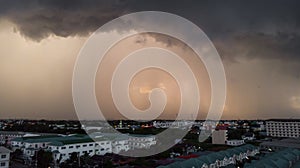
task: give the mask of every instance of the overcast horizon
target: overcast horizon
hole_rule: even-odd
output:
[[[300,119],[300,20],[299,1],[251,1],[247,2],[235,1],[185,1],[185,3],[174,1],[140,1],[136,0],[88,1],[68,1],[62,0],[46,1],[42,0],[26,1],[0,1],[0,119],[35,119],[58,120],[77,120],[72,98],[72,78],[74,66],[79,52],[90,35],[101,26],[107,22],[125,14],[142,11],[162,11],[176,14],[193,22],[205,32],[216,48],[223,62],[227,81],[227,97],[222,119],[234,120],[243,119],[251,120],[256,119],[287,118]],[[198,80],[201,93],[201,98],[199,120],[205,119],[210,99],[209,85],[206,72],[201,63],[193,65],[193,51],[187,48],[178,40],[154,34],[145,34],[140,36],[133,36],[119,42],[107,55],[114,58],[104,66],[111,67],[117,56],[138,48],[142,45],[147,46],[156,45],[176,52],[188,61],[199,75]],[[133,104],[140,109],[145,109],[150,105],[146,99],[151,89],[156,86],[165,89],[167,94],[175,101],[166,106],[166,113],[161,119],[172,119],[177,113],[179,98],[178,94],[175,90],[179,88],[169,74],[156,70],[147,70],[136,75],[130,86]],[[108,88],[101,83],[105,78],[106,71],[102,72],[100,67],[96,80],[96,87],[98,102],[106,109],[106,119],[124,119],[115,113],[103,90]],[[120,27],[113,33],[121,33],[127,29]]]

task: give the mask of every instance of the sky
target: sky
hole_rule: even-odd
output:
[[[91,34],[101,26],[110,20],[129,13],[141,11],[161,11],[173,13],[183,17],[193,22],[205,32],[215,46],[223,62],[227,80],[227,97],[222,119],[257,119],[280,118],[300,118],[300,20],[299,1],[281,1],[273,0],[261,2],[257,0],[247,1],[198,1],[154,0],[149,1],[133,0],[129,1],[125,0],[91,0],[81,1],[53,0],[49,1],[41,0],[26,1],[16,0],[14,1],[0,1],[0,118],[49,119],[77,119],[72,99],[72,76],[75,62],[80,49]],[[165,73],[154,70],[150,70],[137,75],[131,85],[131,97],[135,106],[142,109],[150,105],[145,96],[151,87],[166,87],[168,96],[172,96],[175,102],[171,102],[167,107],[165,119],[175,115],[178,107],[178,93],[172,91],[177,87],[172,78]],[[178,44],[174,39],[170,41],[154,35],[146,35],[141,39],[147,39],[147,46],[157,41],[159,46],[176,51],[184,56],[193,55],[191,51],[182,51],[182,44]],[[209,85],[204,84],[202,91],[204,95],[201,104],[204,108],[200,111],[199,120],[205,117],[210,98]],[[110,119],[117,119],[121,117],[113,111],[109,101],[103,100],[103,96],[97,94],[99,102],[107,111],[106,117]],[[138,47],[140,37],[132,37],[121,42],[112,53],[116,52],[125,47],[124,52],[129,50],[126,46]],[[200,65],[193,65],[199,73],[205,72]],[[100,68],[97,77],[97,82],[103,82]],[[101,91],[102,87],[98,84],[96,89]],[[121,32],[122,28],[118,27],[116,32]],[[197,81],[208,81],[202,78]]]

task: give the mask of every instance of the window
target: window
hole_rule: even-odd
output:
[[[93,151],[94,150],[89,150],[89,153],[92,153]]]
[[[66,149],[66,147],[61,147],[61,149]]]
[[[70,149],[74,148],[74,146],[69,146],[69,150]]]
[[[0,166],[2,167],[6,166],[6,163],[5,162],[1,162]]]
[[[83,147],[87,147],[86,143],[84,146],[83,144]]]
[[[89,144],[89,146],[93,146],[93,144]]]
[[[1,156],[2,159],[6,158],[6,155],[4,154],[2,155]]]
[[[80,148],[80,145],[76,145],[76,148]]]

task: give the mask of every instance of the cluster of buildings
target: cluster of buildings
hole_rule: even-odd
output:
[[[195,122],[187,121],[153,121],[152,125],[154,126],[152,127],[159,128],[190,128],[194,123]]]
[[[183,161],[178,161],[168,165],[164,166],[160,166],[159,168],[184,168],[188,167],[193,168],[214,168],[227,167],[229,168],[234,167],[257,168],[271,168],[275,167],[286,168],[298,168],[300,165],[300,149],[287,148],[274,153],[263,154],[259,152],[259,148],[248,144],[218,152],[211,153],[207,155],[201,156]]]
[[[277,140],[267,141],[260,143],[260,148],[263,149],[275,151],[282,150],[288,148],[299,149],[300,151],[300,138],[284,138],[286,139]]]
[[[255,168],[266,167],[277,167],[296,168],[300,167],[300,136],[299,138],[300,130],[300,120],[290,119],[271,119],[266,121],[265,122],[265,127],[259,124],[254,131],[259,131],[265,129],[268,137],[271,137],[262,141],[259,147],[253,146],[248,144],[244,145],[246,141],[251,141],[255,140],[254,133],[248,132],[241,137],[241,139],[228,139],[227,130],[232,124],[223,124],[220,126],[217,125],[212,133],[212,144],[219,144],[233,146],[238,146],[225,150],[219,152],[215,152],[205,155],[183,161],[178,161],[165,166],[160,166],[160,168],[176,168],[180,167],[203,168],[235,167]],[[243,123],[242,128],[249,129],[249,125]]]
[[[245,162],[244,167],[247,168],[251,168],[270,167],[295,168],[299,168],[300,166],[300,150],[291,148],[287,148],[274,153],[270,153],[262,156],[257,156],[259,157],[255,160],[250,161],[252,162],[246,163]]]
[[[184,160],[186,161],[176,162],[162,167],[177,167],[210,168],[227,167],[231,165],[235,165],[240,162],[244,162],[244,167],[258,167],[262,165],[266,167],[274,167],[274,165],[285,165],[285,167],[296,167],[300,165],[299,159],[300,157],[300,119],[271,119],[264,121],[224,121],[217,123],[214,121],[203,122],[177,121],[154,121],[144,126],[146,128],[150,127],[155,128],[191,128],[198,127],[200,131],[205,131],[211,133],[212,140],[212,144],[219,144],[232,146],[232,148],[218,152],[214,152],[200,157]],[[101,125],[87,128],[82,124],[82,128],[93,131],[89,136],[84,134],[73,134],[65,135],[49,133],[37,133],[13,131],[0,131],[0,144],[11,147],[11,150],[0,146],[0,168],[4,168],[9,166],[10,153],[18,149],[23,153],[24,159],[31,160],[36,153],[41,149],[51,152],[56,163],[59,164],[69,159],[71,155],[75,153],[79,156],[88,155],[92,156],[97,155],[103,155],[111,153],[118,154],[132,150],[139,149],[148,149],[152,146],[157,144],[157,139],[153,136],[107,133],[99,132],[100,130],[105,129],[106,125]],[[228,130],[233,132],[236,128],[246,130],[247,134],[242,134],[241,139],[228,139]],[[122,129],[136,126],[132,123],[123,122],[121,121],[116,128]],[[264,139],[256,140],[254,131],[265,132],[268,138]],[[253,141],[260,142],[259,147],[246,144],[249,141]],[[64,125],[56,125],[52,123],[51,128],[65,129]],[[10,127],[9,122],[3,125]],[[76,129],[80,126],[76,124]],[[142,129],[143,125],[138,128]],[[244,161],[250,159],[252,161]]]
[[[259,148],[252,145],[247,144],[242,146],[237,147],[222,151],[218,152],[211,153],[207,155],[202,156],[195,158],[190,159],[180,162],[175,162],[166,166],[161,166],[158,168],[183,168],[187,167],[192,168],[215,168],[224,167],[230,165],[234,165],[238,162],[240,162],[248,157],[257,155],[259,152]]]
[[[21,137],[11,140],[11,145],[13,150],[17,149],[21,150],[26,158],[30,160],[35,154],[38,150],[42,149],[47,150],[52,152],[54,160],[59,163],[64,161],[70,158],[71,154],[75,152],[80,156],[87,154],[91,156],[96,155],[104,155],[107,153],[115,153],[117,154],[123,151],[124,152],[138,148],[139,149],[147,149],[151,146],[156,144],[155,136],[142,136],[140,135],[137,137],[133,135],[129,136],[126,135],[122,136],[118,136],[115,134],[96,133],[91,136],[85,135],[76,134],[70,135],[59,135],[37,136]]]

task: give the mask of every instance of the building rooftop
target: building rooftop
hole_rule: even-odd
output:
[[[246,163],[244,167],[246,168],[259,167],[287,167],[291,164],[289,163],[295,163],[295,161],[297,161],[300,155],[300,150],[296,149],[289,148],[275,153],[268,154],[260,159],[258,160],[254,160],[250,163]]]
[[[13,131],[0,131],[0,134],[3,135],[25,135],[26,133],[25,132]]]
[[[300,138],[288,138],[286,139],[274,141],[261,142],[260,146],[271,146],[278,147],[291,148],[295,148],[300,149]]]
[[[284,122],[300,122],[300,119],[270,119],[265,121],[271,121]]]
[[[10,153],[12,151],[2,146],[0,146],[0,153]]]
[[[75,134],[67,136],[57,135],[37,136],[30,137],[26,137],[14,138],[12,141],[24,142],[29,143],[49,143],[49,145],[54,146],[60,146],[72,144],[85,143],[101,141],[107,141],[120,140],[124,140],[129,139],[124,136],[121,137],[116,134],[104,134],[98,133],[100,134],[93,134],[93,136],[91,137],[87,135],[79,134]]]
[[[243,152],[247,152],[249,150],[253,150],[258,148],[254,146],[249,144],[247,144],[245,145],[233,148],[218,152],[211,153],[207,155],[202,156],[195,158],[194,158],[179,162],[175,162],[166,166],[160,166],[160,168],[173,168],[188,167],[200,167],[204,164],[210,165],[211,164],[216,162],[216,160],[222,160],[226,157],[227,158],[231,157],[234,155],[238,155]]]

